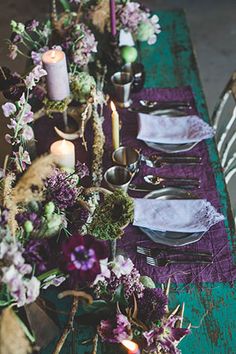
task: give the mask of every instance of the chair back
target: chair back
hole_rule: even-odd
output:
[[[232,163],[232,158],[236,149],[236,72],[234,72],[226,86],[223,91],[216,106],[212,116],[212,120],[213,126],[216,131],[216,136],[217,148],[221,159],[222,167],[228,169],[229,160],[231,160],[230,163]]]

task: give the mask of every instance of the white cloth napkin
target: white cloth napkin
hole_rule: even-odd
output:
[[[178,117],[158,116],[140,113],[138,116],[139,129],[137,138],[144,141],[157,143],[170,144],[174,144],[189,143],[198,142],[205,139],[210,138],[214,136],[214,129],[200,118],[196,115],[190,116]]]
[[[141,199],[134,199],[134,220],[133,224],[136,226],[148,228],[154,230],[163,231],[171,231],[191,233],[196,232],[206,232],[215,224],[223,220],[224,216],[217,211],[207,200],[202,199],[192,200],[194,199],[176,200]]]

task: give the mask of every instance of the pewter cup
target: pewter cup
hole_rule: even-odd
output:
[[[129,170],[124,167],[119,166],[115,166],[110,168],[106,171],[104,175],[104,179],[109,189],[114,190],[120,189],[126,192],[127,192],[130,183],[132,178],[132,174],[129,171]]]
[[[140,160],[140,154],[136,149],[129,147],[125,147],[124,146],[117,148],[112,154],[112,159],[115,164],[125,167],[129,170],[132,174],[138,172]]]
[[[145,71],[144,66],[142,63],[138,63],[134,62],[135,63],[127,63],[122,67],[122,71],[129,73],[133,76],[133,82],[132,86],[131,91],[136,92],[140,91],[143,88],[145,80]]]
[[[132,102],[130,98],[131,87],[133,82],[133,77],[130,73],[122,72],[117,72],[111,77],[111,81],[113,85],[115,98],[116,100],[116,104],[123,108],[126,108],[130,106]]]

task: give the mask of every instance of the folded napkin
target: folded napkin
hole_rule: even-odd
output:
[[[138,116],[139,130],[137,138],[145,141],[157,143],[170,144],[174,144],[189,143],[198,142],[205,139],[210,138],[214,136],[214,129],[200,118],[197,115],[180,117],[157,116],[140,113]]]
[[[147,199],[134,199],[134,220],[133,224],[136,226],[148,228],[154,230],[163,231],[172,231],[192,233],[195,232],[206,232],[215,224],[223,220],[224,216],[217,211],[207,200],[201,199],[169,200]]]

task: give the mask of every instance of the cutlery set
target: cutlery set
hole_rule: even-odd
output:
[[[196,252],[180,250],[168,249],[152,248],[137,246],[137,253],[142,254],[140,255],[146,256],[146,263],[152,266],[156,266],[160,267],[169,265],[170,264],[212,264],[212,254],[208,252]],[[179,257],[177,258],[171,258],[175,256]],[[185,257],[184,257],[179,258],[180,255]]]

